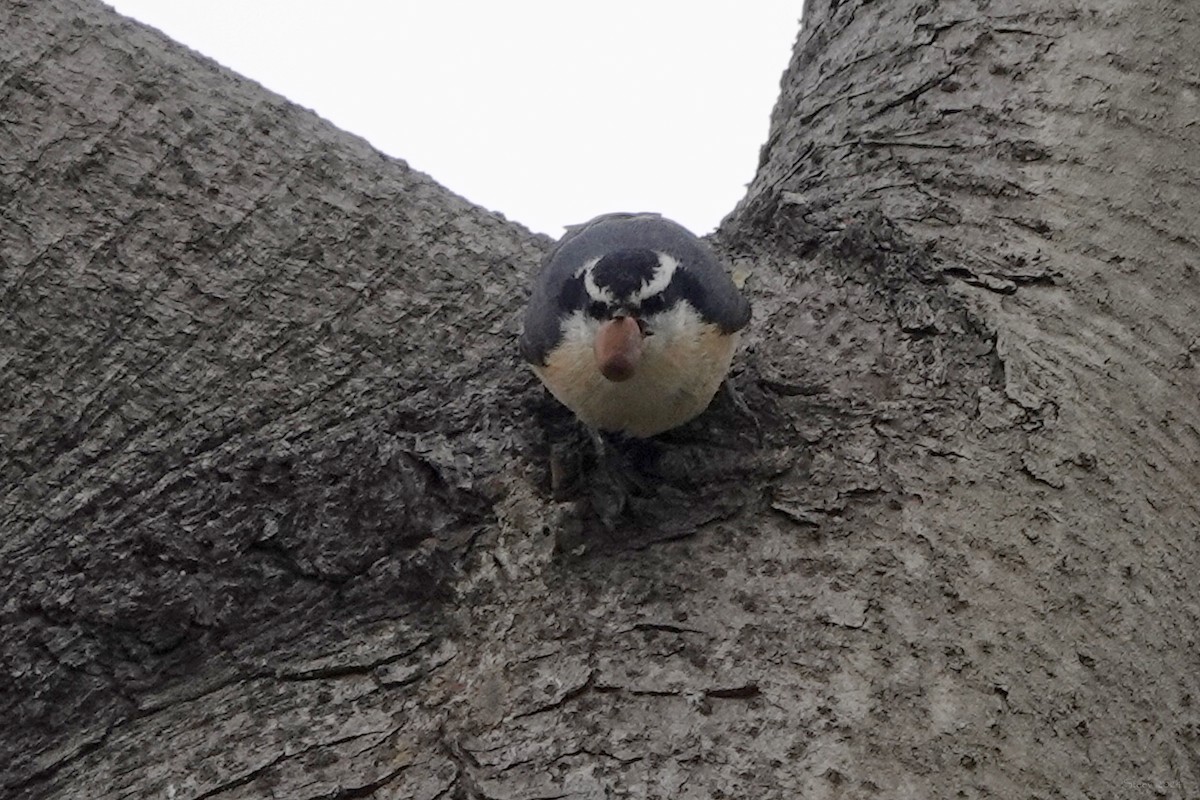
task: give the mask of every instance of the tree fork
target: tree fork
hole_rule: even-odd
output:
[[[1200,791],[1197,697],[1197,353],[1200,10],[1172,2],[810,3],[754,182],[713,242],[748,280],[756,314],[733,376],[762,433],[725,401],[654,449],[663,485],[610,532],[596,518],[577,430],[517,365],[514,340],[529,277],[548,242],[473,206],[314,116],[88,0],[39,0],[0,8],[0,443],[1,784],[12,797],[483,797],[1192,796]],[[564,497],[548,473],[566,458],[578,478]]]

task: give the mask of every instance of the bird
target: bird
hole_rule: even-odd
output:
[[[610,213],[570,228],[544,259],[527,304],[519,352],[551,394],[591,430],[644,440],[691,421],[707,408],[729,370],[741,329],[750,321],[751,308],[714,252],[688,229],[656,213]]]

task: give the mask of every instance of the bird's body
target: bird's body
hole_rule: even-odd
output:
[[[521,339],[521,353],[553,395],[591,428],[647,438],[689,421],[706,409],[728,370],[740,330],[748,321],[751,310],[716,257],[702,242],[681,226],[654,214],[610,214],[571,229],[547,257],[531,298]]]

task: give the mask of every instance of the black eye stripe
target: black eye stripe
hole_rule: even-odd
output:
[[[666,308],[666,297],[660,293],[643,300],[640,306],[641,312],[645,314],[658,314]]]
[[[575,310],[583,307],[587,301],[587,296],[582,277],[581,276],[571,278],[563,283],[559,298],[559,307],[568,310]]]
[[[685,270],[677,270],[665,294],[670,294],[669,301],[672,306],[679,300],[686,300],[693,308],[700,309],[704,308],[703,290],[697,280]]]

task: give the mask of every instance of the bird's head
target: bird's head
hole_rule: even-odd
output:
[[[597,430],[620,431],[639,437],[648,437],[685,423],[704,410],[729,369],[738,333],[750,320],[750,308],[715,253],[686,229],[653,213],[618,213],[603,215],[569,230],[548,254],[534,284],[519,341],[520,352],[549,390],[587,425]]]
[[[666,313],[680,301],[676,278],[679,273],[677,260],[667,253],[646,249],[622,249],[585,262],[578,274],[583,292],[581,311],[592,337],[597,366],[607,380],[618,382],[630,379],[639,366],[647,339],[662,329]]]

